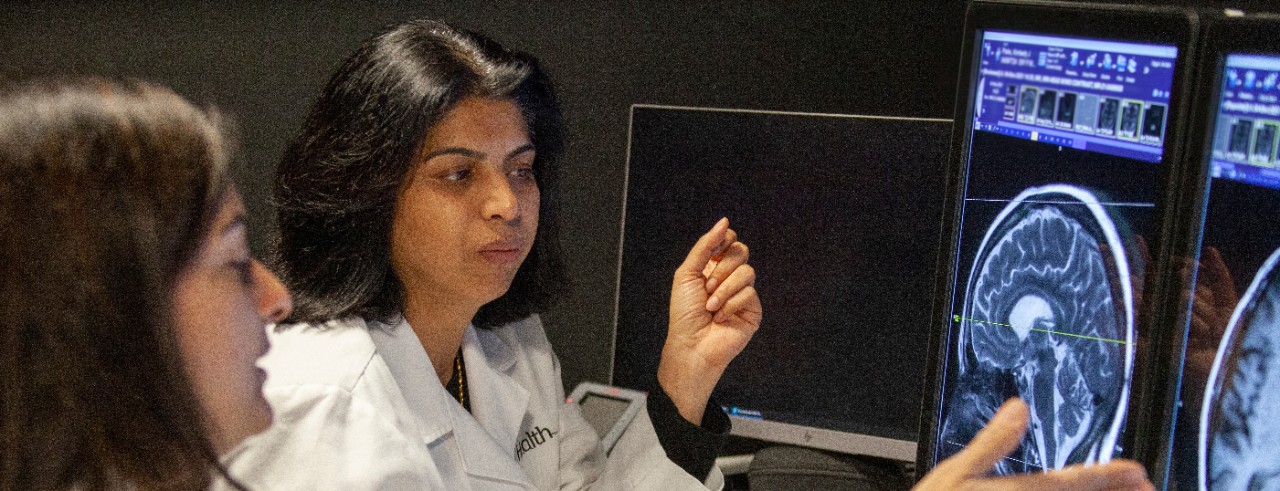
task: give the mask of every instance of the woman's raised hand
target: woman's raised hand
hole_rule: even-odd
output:
[[[699,239],[675,273],[670,301],[669,328],[657,374],[659,383],[685,419],[699,425],[711,393],[727,366],[745,347],[759,327],[762,316],[762,305],[754,287],[755,271],[748,263],[749,251],[729,226],[728,218],[723,218]]]

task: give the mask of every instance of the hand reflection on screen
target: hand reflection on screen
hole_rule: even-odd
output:
[[[1190,300],[1192,308],[1187,344],[1187,352],[1189,356],[1194,352],[1208,351],[1211,363],[1213,353],[1218,347],[1232,313],[1239,299],[1232,277],[1218,249],[1214,247],[1205,247],[1202,253],[1194,288],[1194,297],[1190,299],[1185,298],[1192,292],[1183,290],[1184,301]],[[1187,260],[1182,267],[1183,284],[1189,284],[1190,275],[1197,269],[1197,265]]]
[[[1181,403],[1175,423],[1175,433],[1173,466],[1174,480],[1180,482],[1194,481],[1198,458],[1199,409],[1203,404],[1205,385],[1224,334],[1239,297],[1234,281],[1219,250],[1215,247],[1203,247],[1199,261],[1189,258],[1180,258],[1178,283],[1181,288],[1180,305],[1190,306],[1183,369],[1183,382],[1180,397]]]

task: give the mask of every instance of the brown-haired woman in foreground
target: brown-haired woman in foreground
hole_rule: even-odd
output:
[[[244,206],[227,173],[229,146],[222,136],[216,116],[196,108],[169,90],[142,83],[90,79],[27,85],[0,91],[0,489],[203,489],[224,472],[218,460],[248,436],[268,427],[271,411],[261,394],[263,374],[254,363],[267,349],[264,326],[289,314],[290,296],[277,279],[251,256],[246,240]]]

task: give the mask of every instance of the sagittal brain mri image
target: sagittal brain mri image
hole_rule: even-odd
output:
[[[1052,90],[1045,90],[1040,96],[1037,117],[1038,119],[1050,121],[1054,118],[1057,99],[1057,92]]]
[[[1236,307],[1211,369],[1202,413],[1200,444],[1201,465],[1200,488],[1204,490],[1280,490],[1280,426],[1277,422],[1280,415],[1280,268],[1276,268],[1280,253],[1278,249],[1267,260]]]
[[[1110,134],[1114,133],[1116,126],[1119,107],[1119,101],[1115,99],[1106,99],[1099,105],[1099,114],[1097,128],[1105,134]]]
[[[1062,467],[1067,464],[1108,461],[1112,456],[1126,407],[1133,362],[1134,311],[1130,270],[1117,227],[1096,195],[1079,187],[1060,184],[1027,189],[1009,202],[989,227],[975,257],[956,321],[958,369],[940,434],[952,454],[971,439],[1004,400],[1021,396],[1032,409],[1028,432],[1018,448],[995,468],[998,474],[1033,472]]]
[[[1037,90],[1033,88],[1025,88],[1022,92],[1019,105],[1018,114],[1032,116],[1035,112],[1038,94]]]
[[[1271,154],[1275,143],[1277,127],[1273,124],[1263,124],[1258,127],[1254,141],[1252,156],[1252,161],[1265,163],[1271,159]]]
[[[1149,137],[1158,138],[1163,135],[1165,107],[1162,105],[1152,104],[1147,107],[1143,119],[1142,134]]]
[[[1250,120],[1240,120],[1232,125],[1228,149],[1228,153],[1235,154],[1242,159],[1248,149],[1250,137],[1253,127],[1253,122]]]
[[[1140,103],[1126,103],[1123,107],[1120,117],[1120,122],[1119,135],[1126,137],[1133,137],[1137,135],[1139,120],[1142,107]]]

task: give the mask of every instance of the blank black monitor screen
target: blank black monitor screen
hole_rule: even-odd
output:
[[[696,239],[724,215],[750,249],[764,311],[763,326],[723,377],[714,395],[733,418],[733,434],[847,452],[914,461],[935,267],[943,175],[940,167],[951,129],[950,121],[636,106],[633,110],[622,247],[613,381],[618,386],[644,387],[656,370],[666,330],[672,275]]]
[[[1175,46],[988,30],[978,31],[970,97],[973,118],[964,165],[949,298],[939,407],[936,417],[933,464],[961,450],[1007,398],[1020,397],[1032,408],[1029,430],[1019,447],[995,466],[998,474],[1042,471],[1071,464],[1110,460],[1119,449],[1131,392],[1137,335],[1136,321],[1148,242],[1158,238],[1157,200],[1164,188],[1161,166],[1177,50]]]
[[[1234,54],[1225,57],[1218,107],[1208,151],[1197,154],[1209,158],[1208,188],[1194,290],[1187,320],[1188,332],[1172,452],[1169,489],[1188,490],[1270,489],[1280,483],[1280,264],[1280,162],[1277,158],[1277,130],[1280,126],[1280,54],[1272,56]]]

